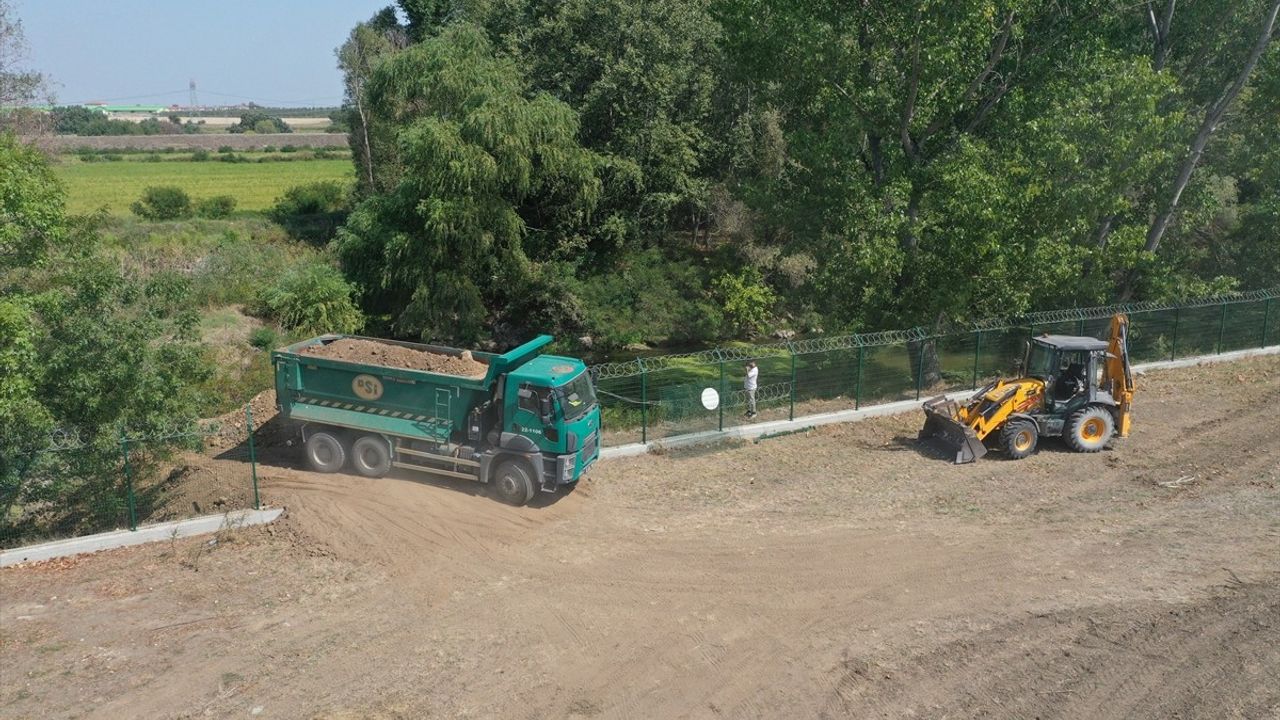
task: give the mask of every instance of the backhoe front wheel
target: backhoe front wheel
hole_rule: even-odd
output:
[[[1069,447],[1078,452],[1091,453],[1101,451],[1112,438],[1114,433],[1114,417],[1108,409],[1095,405],[1080,409],[1071,415],[1066,425],[1065,440]]]
[[[1001,428],[1000,436],[1001,444],[1007,455],[1010,459],[1019,460],[1027,457],[1035,452],[1038,442],[1038,427],[1033,421],[1016,419],[1008,422]]]

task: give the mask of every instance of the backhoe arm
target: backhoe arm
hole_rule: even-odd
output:
[[[1103,386],[1108,387],[1117,404],[1117,436],[1126,437],[1130,434],[1131,414],[1131,405],[1135,388],[1128,348],[1128,331],[1129,321],[1127,315],[1118,313],[1111,320],[1108,354],[1104,368]]]

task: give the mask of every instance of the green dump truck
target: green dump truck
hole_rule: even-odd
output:
[[[305,457],[312,470],[335,473],[348,466],[361,475],[380,478],[395,467],[488,483],[500,499],[517,506],[528,502],[538,490],[549,493],[576,482],[599,456],[600,412],[587,368],[579,359],[539,354],[553,338],[543,335],[504,354],[466,351],[454,348],[340,335],[324,335],[272,352],[278,402],[282,416],[301,422]],[[463,371],[413,369],[403,360],[417,352],[463,367]],[[360,360],[345,359],[338,351],[345,347],[361,348]]]

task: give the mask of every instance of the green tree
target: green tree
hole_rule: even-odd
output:
[[[371,314],[389,313],[399,334],[474,340],[492,314],[508,305],[512,289],[522,287],[537,275],[525,250],[528,216],[542,219],[537,232],[551,235],[537,244],[544,258],[575,244],[572,228],[585,222],[599,193],[596,156],[577,145],[577,118],[569,108],[545,94],[525,95],[523,77],[514,62],[495,57],[485,35],[471,26],[455,25],[378,63],[368,84],[369,123],[387,136],[372,143],[373,169],[384,194],[370,196],[358,204],[339,235],[338,246],[345,270],[358,282]]]
[[[143,195],[131,204],[131,211],[140,218],[151,220],[172,220],[188,218],[192,216],[194,211],[190,196],[182,188],[174,186],[153,186],[145,189]]]
[[[282,118],[271,115],[259,109],[252,109],[241,113],[238,122],[228,127],[228,133],[243,133],[251,131],[259,134],[270,133],[289,133],[293,131]]]
[[[34,148],[18,143],[12,135],[0,132],[0,193],[0,273],[17,268],[42,264],[52,248],[66,236],[65,198],[63,189],[41,154]]]
[[[49,79],[42,74],[26,67],[28,49],[22,24],[10,0],[0,0],[0,132],[7,131],[23,134],[46,130],[45,118],[43,114],[24,111],[24,106],[50,101]]]
[[[211,374],[202,348],[195,340],[196,317],[187,279],[159,276],[145,282],[122,274],[118,261],[100,249],[93,225],[66,217],[61,189],[51,177],[44,156],[0,135],[0,243],[0,429],[0,516],[10,520],[13,507],[58,499],[60,507],[75,509],[73,495],[111,486],[102,479],[114,477],[121,431],[160,435],[191,424],[202,401],[199,386]],[[74,453],[46,453],[54,430],[81,447]]]
[[[288,272],[274,285],[265,290],[259,300],[260,310],[267,316],[279,322],[284,328],[304,334],[351,333],[361,329],[364,320],[353,299],[353,289],[337,269],[329,265],[307,265]]]
[[[638,176],[633,182],[629,173],[620,179],[624,192],[606,194],[600,210],[632,224],[632,239],[677,225],[696,232],[708,223],[707,208],[711,186],[726,168],[726,135],[740,108],[732,89],[723,79],[728,71],[720,45],[721,31],[707,0],[661,0],[637,3],[624,0],[568,0],[551,4],[533,0],[499,0],[478,14],[497,45],[526,68],[531,85],[564,101],[580,115],[580,140],[585,147],[636,166]]]

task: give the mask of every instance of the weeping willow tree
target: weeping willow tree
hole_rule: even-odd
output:
[[[596,172],[601,158],[578,145],[578,117],[568,106],[543,93],[530,93],[519,67],[513,61],[496,57],[482,31],[459,23],[383,59],[372,70],[364,91],[371,166],[379,192],[360,201],[338,238],[338,248],[345,270],[360,286],[368,311],[387,317],[396,335],[473,341],[496,322],[514,323],[540,313],[537,305],[556,302],[539,263],[571,255],[601,191]],[[562,317],[562,308],[547,314]]]

